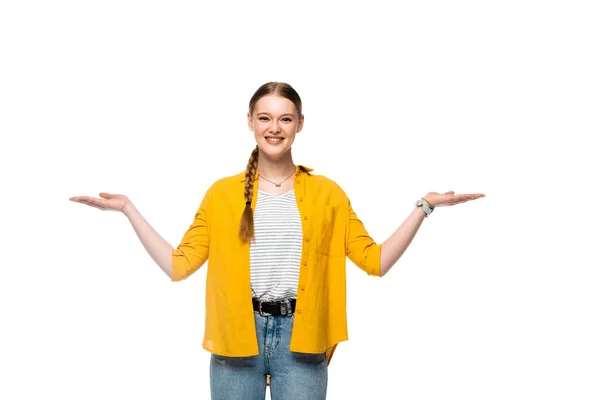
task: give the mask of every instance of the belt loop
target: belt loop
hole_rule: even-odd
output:
[[[292,308],[291,301],[289,298],[285,300],[286,302],[286,308],[287,308],[286,312],[287,316],[293,315],[292,314]]]
[[[289,305],[286,298],[285,300],[280,301],[280,315],[286,315],[289,310]]]

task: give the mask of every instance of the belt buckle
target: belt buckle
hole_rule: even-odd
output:
[[[262,311],[262,307],[263,301],[259,301],[259,313],[260,315],[265,317],[273,314],[265,312]]]

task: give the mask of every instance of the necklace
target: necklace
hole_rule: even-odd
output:
[[[281,187],[282,183],[283,183],[289,179],[295,172],[295,169],[286,179],[279,183],[274,182],[269,180],[260,174],[257,174],[261,177],[269,182],[274,184],[277,187]]]

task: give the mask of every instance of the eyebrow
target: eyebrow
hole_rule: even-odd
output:
[[[258,115],[265,114],[265,115],[272,116],[270,113],[263,112],[260,112],[256,114]],[[284,114],[282,114],[281,117],[286,116],[292,116],[293,118],[294,114],[288,113]]]

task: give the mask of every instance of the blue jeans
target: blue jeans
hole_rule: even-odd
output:
[[[254,311],[256,329],[259,351],[259,356],[237,357],[231,357],[211,354],[210,367],[210,387],[212,400],[264,400],[266,396],[266,375],[270,373],[270,392],[272,400],[320,400],[326,398],[326,394],[328,374],[325,352],[317,354],[291,352],[289,348],[293,323],[295,314],[262,316],[258,311]]]

